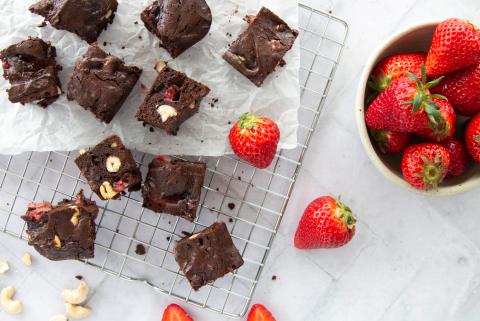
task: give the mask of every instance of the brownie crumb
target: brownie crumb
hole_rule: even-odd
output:
[[[241,176],[238,176],[238,180],[242,181],[240,180],[242,180]]]
[[[146,86],[142,83],[140,83],[140,86],[142,90],[146,90]],[[145,122],[144,123],[145,125]]]
[[[146,127],[147,125],[146,121],[145,123],[144,121],[142,124],[143,127]]]
[[[189,237],[193,235],[192,233],[185,231],[180,232],[184,235],[184,236]]]
[[[135,253],[138,255],[145,255],[146,251],[144,246],[141,244],[137,244],[136,246]]]
[[[230,210],[236,209],[235,208],[235,204],[233,203],[228,203],[228,205],[227,205]]]
[[[332,14],[332,10],[328,10],[328,13],[331,14]]]
[[[149,130],[150,132],[154,132],[154,128],[152,127],[150,127]]]
[[[118,232],[119,234],[119,229],[118,228],[115,230],[117,234]]]
[[[47,25],[45,21],[43,21],[36,26],[40,28],[47,26],[45,25]]]
[[[231,125],[231,121],[228,121],[228,125]]]
[[[135,21],[134,24],[137,25],[138,23],[138,21]]]
[[[273,281],[277,280],[277,276],[275,275],[272,276],[272,281]]]
[[[229,218],[229,222],[232,223],[234,222],[233,218]]]
[[[107,46],[107,42],[105,40],[103,43],[103,46]]]
[[[218,186],[217,188],[214,189],[218,192],[219,190]]]
[[[142,36],[138,36],[138,40],[139,38],[140,40],[143,39]]]
[[[168,224],[171,225],[171,221],[168,221]]]
[[[122,46],[121,49],[123,50],[127,47],[124,46]]]
[[[170,241],[171,237],[170,239],[170,236],[167,236],[166,239],[168,241]]]
[[[80,275],[76,275],[75,278],[78,280],[82,280],[83,278],[84,277]]]
[[[227,37],[232,37],[232,34],[228,32],[226,34]]]
[[[202,143],[204,143],[204,140],[199,141]]]

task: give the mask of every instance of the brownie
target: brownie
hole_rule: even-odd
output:
[[[237,70],[257,86],[260,87],[264,81],[275,69],[278,65],[282,66],[286,64],[283,58],[287,51],[291,49],[298,35],[298,31],[290,28],[286,23],[267,8],[263,7],[255,17],[248,19],[249,25],[246,31],[241,34],[229,47],[228,51],[224,53],[223,58]]]
[[[201,232],[185,237],[176,243],[174,249],[174,256],[181,269],[195,291],[207,284],[212,283],[217,279],[241,267],[244,263],[242,257],[233,242],[229,232],[224,222],[216,222]]]
[[[160,46],[166,49],[174,59],[175,58],[206,36],[210,29],[212,22],[212,15],[209,7],[204,0],[156,0],[142,12],[141,18],[148,30],[160,39]]]
[[[172,215],[179,216],[187,220],[192,221],[195,219],[206,169],[206,164],[201,162],[191,162],[178,160],[167,156],[158,156],[150,162],[148,173],[143,188],[143,196],[144,202],[143,206],[159,213],[167,213]]]
[[[141,173],[130,151],[124,145],[118,136],[112,135],[101,142],[88,151],[81,150],[79,156],[74,160],[79,168],[83,176],[85,176],[92,190],[103,200],[119,198],[121,192],[128,188],[129,191],[141,190]]]
[[[29,7],[29,10],[33,13],[43,16],[51,25],[57,29],[64,30],[77,34],[80,38],[90,43],[95,42],[103,30],[107,28],[108,24],[112,23],[118,6],[117,0],[42,0]]]
[[[67,96],[68,100],[76,100],[80,106],[91,112],[100,120],[106,123],[110,122],[126,100],[129,94],[138,80],[142,71],[141,69],[133,66],[126,66],[121,59],[105,52],[95,44],[90,46],[87,52],[77,63],[68,85]]]
[[[48,43],[38,38],[29,38],[29,39],[10,46],[0,52],[0,57],[4,72],[3,76],[10,82],[11,88],[7,90],[10,102],[23,104],[30,103],[35,103],[44,108],[56,101],[59,96],[62,92],[60,82],[58,76],[58,71],[62,69],[56,62],[56,49]]]
[[[70,259],[86,259],[94,257],[94,243],[96,234],[95,227],[95,222],[98,212],[98,208],[95,202],[85,199],[82,190],[77,195],[75,200],[64,200],[54,207],[50,202],[29,203],[27,212],[22,218],[27,224],[28,243],[34,247],[42,256],[54,261]]]
[[[201,100],[211,91],[208,87],[187,77],[184,73],[176,71],[168,66],[164,66],[160,71],[154,83],[145,98],[136,115],[137,119],[158,128],[164,130],[167,134],[176,135],[181,124],[198,112]]]

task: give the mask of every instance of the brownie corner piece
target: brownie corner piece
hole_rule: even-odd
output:
[[[118,6],[117,0],[42,0],[28,7],[31,12],[44,17],[54,28],[68,31],[74,33],[84,40],[89,43],[95,42],[103,30],[107,28],[108,24],[112,23]]]
[[[174,253],[175,259],[191,286],[195,291],[199,289],[203,286],[213,282],[217,279],[241,267],[244,263],[242,257],[233,242],[230,234],[224,222],[217,222],[200,232],[183,238],[176,243],[174,249]]]
[[[80,155],[74,160],[82,174],[87,180],[91,188],[102,200],[115,199],[119,198],[121,193],[128,188],[129,191],[141,190],[141,173],[134,159],[132,154],[124,145],[118,136],[111,135],[88,151],[81,150]]]
[[[291,49],[298,35],[298,31],[290,28],[287,23],[265,7],[262,7],[256,16],[248,20],[249,25],[247,29],[230,45],[228,50],[224,53],[223,58],[226,61],[258,87],[260,87],[268,76],[279,66],[283,66],[285,62],[283,58],[287,52]]]
[[[100,121],[107,123],[111,121],[124,103],[138,80],[142,72],[140,68],[133,66],[126,66],[123,60],[107,53],[95,44],[90,46],[84,56],[77,62],[72,75],[68,84],[67,97],[70,100],[75,100],[81,106],[88,111],[92,112]]]
[[[143,187],[143,206],[156,212],[161,213],[165,213],[181,217],[189,221],[193,221],[196,217],[196,213],[199,205],[201,192],[206,170],[206,164],[202,162],[193,162],[178,160],[168,156],[158,156],[153,159],[149,165],[149,169]]]
[[[61,68],[56,62],[56,51],[55,47],[39,38],[31,38],[12,45],[0,52],[0,59],[2,60],[3,74],[4,78],[10,81],[11,86],[7,91],[9,100],[13,103],[22,103],[20,104],[34,103],[44,108],[56,101],[62,93],[61,85],[59,80],[58,73]]]
[[[160,42],[160,46],[167,50],[171,57],[175,58],[205,37],[209,32],[212,22],[212,15],[209,7],[205,0],[155,0],[152,4],[145,8],[141,14],[141,18],[148,30],[159,38]]]
[[[160,128],[170,135],[176,135],[179,129],[181,124],[198,112],[202,99],[211,91],[207,86],[188,77],[183,73],[175,70],[165,65],[159,72],[157,77],[136,114],[136,118],[140,121],[147,123],[154,127]]]
[[[64,200],[54,207],[50,202],[29,203],[26,214],[21,217],[27,224],[28,244],[34,246],[35,250],[45,257],[53,261],[72,259],[86,259],[94,257],[94,244],[96,233],[95,220],[98,214],[98,208],[95,202],[85,199],[82,189],[74,200]]]

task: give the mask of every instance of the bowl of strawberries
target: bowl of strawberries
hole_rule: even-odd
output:
[[[391,181],[410,190],[429,195],[443,196],[459,194],[480,186],[480,30],[468,21],[456,18],[443,21],[436,21],[417,24],[397,33],[386,41],[376,50],[367,63],[362,74],[358,90],[356,114],[361,140],[369,157],[378,170]]]

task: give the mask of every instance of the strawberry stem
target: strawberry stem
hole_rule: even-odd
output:
[[[420,166],[421,171],[415,175],[422,178],[425,185],[425,189],[429,190],[430,189],[437,189],[439,184],[443,179],[443,174],[445,170],[443,163],[437,155],[435,155],[434,162],[430,161],[427,157],[423,156],[421,157],[424,164]]]
[[[240,118],[239,123],[238,121],[238,126],[243,129],[250,129],[256,127],[256,124],[263,121],[259,118],[259,117],[252,113],[244,113]]]
[[[480,135],[479,135],[474,138],[477,142],[480,142]]]
[[[336,207],[335,215],[346,225],[348,229],[352,229],[356,222],[356,219],[351,210],[348,206],[342,203],[338,198],[336,201],[337,209]]]

